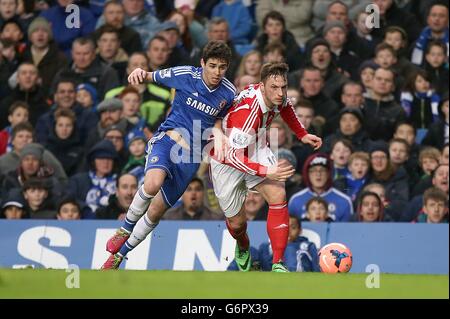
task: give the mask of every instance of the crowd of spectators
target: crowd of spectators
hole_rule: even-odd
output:
[[[290,212],[298,226],[302,221],[319,222],[448,222],[449,162],[449,97],[448,93],[449,21],[448,0],[403,1],[385,0],[273,0],[182,0],[168,1],[122,0],[98,1],[48,0],[44,1],[0,0],[0,218],[62,219],[123,219],[137,189],[143,181],[146,144],[170,111],[174,90],[154,83],[129,86],[126,77],[137,67],[150,71],[183,65],[199,66],[202,49],[209,40],[223,40],[232,48],[233,58],[226,75],[241,91],[246,85],[259,82],[259,71],[265,62],[284,61],[290,66],[288,96],[308,132],[322,136],[324,144],[317,152],[297,141],[282,121],[274,121],[273,127],[278,129],[278,157],[287,159],[297,171],[286,183]],[[208,164],[204,163],[177,205],[165,214],[165,218],[175,220],[223,220],[209,177]],[[249,220],[266,220],[267,207],[261,195],[250,190],[244,206]],[[378,6],[379,16],[366,10],[371,3]],[[369,28],[368,20],[376,22],[374,28]],[[78,10],[69,9],[76,3]]]

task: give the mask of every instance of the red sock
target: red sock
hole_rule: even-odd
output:
[[[226,224],[230,234],[236,240],[238,245],[241,250],[248,250],[249,248],[249,240],[246,230],[247,232],[247,221],[241,228],[237,229],[232,229],[229,224],[228,220],[226,220]]]
[[[286,201],[282,203],[270,205],[269,208],[267,222],[267,231],[271,242],[271,246],[273,251],[273,263],[277,263],[281,260],[284,260],[284,254],[287,244],[289,232],[289,215]]]

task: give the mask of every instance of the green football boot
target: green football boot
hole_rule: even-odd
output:
[[[251,266],[251,257],[250,250],[240,250],[239,246],[236,243],[235,254],[235,260],[237,264],[240,271],[242,271],[246,272],[250,270]]]

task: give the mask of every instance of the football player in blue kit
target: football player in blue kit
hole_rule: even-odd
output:
[[[128,210],[122,227],[108,240],[106,248],[111,254],[101,269],[117,269],[125,256],[130,251],[143,241],[158,224],[160,219],[168,208],[174,205],[185,190],[199,168],[203,148],[207,144],[209,135],[208,130],[214,129],[214,145],[215,155],[222,157],[226,143],[225,138],[221,130],[221,120],[231,105],[235,96],[235,88],[231,82],[224,77],[231,60],[231,50],[223,41],[211,41],[205,47],[202,54],[201,67],[185,66],[175,67],[152,72],[147,72],[139,68],[135,69],[128,77],[129,83],[133,85],[149,81],[159,83],[175,89],[176,92],[171,111],[147,145],[147,153],[144,184],[139,188]]]

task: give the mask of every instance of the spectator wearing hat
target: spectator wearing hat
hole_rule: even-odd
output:
[[[85,151],[77,130],[75,113],[69,109],[59,108],[54,114],[54,120],[55,122],[53,130],[49,134],[45,147],[60,161],[63,166],[64,170],[69,177],[75,174],[79,168],[80,162],[84,155]]]
[[[366,60],[360,64],[359,69],[358,67],[359,80],[363,87],[365,92],[372,89],[372,84],[375,72],[379,67],[378,63],[377,65],[373,60]]]
[[[175,208],[168,209],[163,219],[168,220],[219,220],[223,219],[223,215],[214,214],[208,207],[204,205],[204,185],[201,179],[194,177],[188,186],[181,198],[182,200],[182,204]]]
[[[22,187],[23,197],[25,197],[27,214],[29,215],[31,219],[55,219],[56,215],[56,211],[53,204],[54,202],[50,195],[51,193],[51,188],[47,180],[39,178],[30,178],[24,182]]]
[[[87,159],[90,167],[89,171],[76,174],[70,178],[68,188],[68,194],[84,204],[83,207],[82,218],[95,218],[95,211],[100,207],[106,207],[108,204],[108,197],[116,191],[116,182],[117,176],[114,172],[114,162],[118,155],[111,141],[107,140],[102,140],[93,146],[87,155]]]
[[[76,85],[74,81],[70,79],[60,79],[56,85],[56,90],[54,94],[54,103],[49,111],[46,112],[40,116],[36,124],[36,140],[42,144],[46,144],[49,137],[55,126],[55,115],[57,111],[63,109],[72,111],[76,117],[75,126],[76,124],[75,130],[79,135],[80,142],[85,142],[89,129],[97,124],[98,120],[97,114],[96,114],[90,110],[83,108],[76,100],[76,90],[75,92]]]
[[[129,157],[127,163],[123,166],[122,173],[129,173],[135,176],[138,180],[139,187],[143,183],[145,174],[144,167],[145,169],[145,160],[147,140],[145,136],[141,133],[142,134],[135,134],[132,138],[128,140],[127,146]]]
[[[77,200],[73,198],[69,197],[64,197],[59,203],[57,209],[57,213],[56,218],[59,220],[79,220],[81,217],[81,207]]]
[[[95,213],[95,219],[116,219],[123,220],[125,217],[128,209],[138,188],[138,182],[137,177],[131,174],[126,173],[121,175],[117,178],[117,182],[116,189],[115,193],[110,195],[108,201],[108,205],[105,207],[99,207]]]
[[[120,82],[116,70],[100,61],[96,56],[96,46],[94,42],[91,38],[83,38],[82,37],[74,39],[72,46],[72,64],[68,67],[60,70],[56,75],[53,82],[53,87],[63,78],[68,78],[73,80],[76,84],[85,83],[91,83],[96,89],[100,98],[103,99],[106,92],[118,86]]]
[[[48,180],[48,185],[51,190],[52,188],[52,195],[56,197],[60,195],[63,188],[55,176],[53,168],[46,164],[43,160],[44,147],[41,145],[36,143],[32,143],[24,146],[20,153],[20,164],[16,169],[5,174],[2,183],[1,194],[11,188],[21,188],[26,181],[31,178],[39,178]]]
[[[81,83],[83,84],[79,84],[76,88],[76,102],[86,109],[97,113],[98,97],[97,91],[91,84],[87,83]]]
[[[97,107],[97,112],[99,115],[99,121],[96,126],[92,127],[89,132],[88,137],[86,141],[85,147],[89,149],[103,138],[107,129],[112,125],[114,125],[122,130],[122,131],[127,132],[131,129],[132,125],[126,120],[128,119],[122,117],[123,104],[121,100],[117,98],[108,98],[101,102]]]
[[[2,129],[8,125],[7,121],[9,108],[12,103],[18,100],[24,101],[30,106],[29,113],[29,121],[33,126],[36,125],[37,120],[40,115],[48,111],[49,107],[46,95],[43,88],[39,83],[39,77],[37,68],[33,63],[27,62],[22,62],[17,69],[17,85],[8,96],[5,97],[0,103],[0,129]],[[3,83],[2,86],[6,84]]]
[[[395,75],[393,71],[389,69],[378,68],[375,72],[372,84],[372,89],[368,90],[364,95],[365,99],[365,107],[363,111],[364,115],[364,125],[371,139],[374,140],[382,139],[386,141],[392,138],[396,124],[402,121],[406,120],[406,114],[401,106],[396,102],[393,94],[395,90]]]
[[[66,24],[71,18],[72,11],[66,11],[67,6],[74,3],[74,0],[57,0],[56,4],[41,13],[41,16],[50,22],[54,38],[60,49],[68,56],[70,56],[72,47],[71,46],[75,39],[87,36],[95,30],[95,18],[89,10],[83,7],[79,7],[79,27],[68,28]]]
[[[33,128],[30,123],[24,122],[16,125],[12,131],[11,140],[13,148],[11,152],[0,156],[0,179],[5,174],[16,169],[20,165],[21,159],[20,155],[25,146],[33,142],[34,134]],[[67,176],[61,164],[52,153],[45,149],[44,149],[42,157],[43,161],[49,165],[54,170],[55,176],[62,185],[67,181]]]
[[[271,11],[266,13],[266,14],[262,20],[262,34],[256,38],[256,49],[262,53],[263,53],[264,49],[269,43],[280,42],[286,47],[286,54],[285,61],[289,66],[289,70],[292,72],[301,68],[302,66],[302,52],[294,36],[286,27],[286,21],[283,15],[277,11]]]
[[[332,171],[331,162],[328,156],[323,153],[316,153],[308,157],[303,167],[303,182],[306,188],[293,195],[289,201],[288,205],[289,213],[295,215],[300,219],[306,217],[306,204],[311,197],[319,196],[326,200],[329,204],[328,209],[330,217],[336,221],[349,221],[353,213],[353,205],[349,197],[332,186]]]
[[[132,53],[142,51],[142,47],[141,40],[139,33],[134,29],[130,27],[125,25],[125,12],[123,4],[118,0],[114,0],[112,1],[107,1],[104,6],[103,11],[102,17],[104,20],[104,24],[114,27],[117,31],[119,35],[119,39],[122,47],[128,55],[131,55]],[[96,41],[99,37],[99,29],[98,26],[95,32],[94,30],[93,36]]]
[[[103,139],[110,140],[113,144],[118,156],[115,161],[116,169],[120,170],[124,167],[128,160],[128,149],[126,148],[125,137],[125,133],[120,127],[115,125],[110,125],[106,130]]]
[[[363,123],[364,119],[363,114],[361,110],[357,108],[346,107],[339,112],[339,126],[335,133],[326,137],[324,142],[323,149],[324,152],[329,153],[331,150],[331,146],[335,140],[344,138],[350,140],[352,144],[355,151],[361,151],[368,152],[371,146],[372,142],[367,133],[363,128]]]
[[[391,162],[389,155],[389,151],[387,143],[383,141],[378,141],[373,143],[370,150],[371,172],[371,177],[368,183],[379,183],[385,187],[386,197],[389,200],[397,199],[398,200],[409,201],[409,178],[406,170],[402,167],[395,169],[394,165]]]
[[[31,43],[24,52],[22,59],[25,61],[30,62],[37,66],[43,89],[46,94],[49,93],[53,79],[59,70],[68,66],[68,60],[64,53],[61,51],[53,41],[53,36],[50,24],[44,17],[36,17],[30,25],[28,29],[28,38]]]
[[[431,124],[425,137],[422,142],[423,145],[433,146],[439,149],[443,149],[445,144],[449,144],[449,95],[448,91],[442,95],[440,106],[440,110],[442,115],[436,123]]]
[[[333,62],[338,69],[342,70],[346,75],[356,81],[358,75],[357,70],[354,66],[360,64],[361,60],[355,52],[348,50],[345,44],[347,41],[348,34],[348,30],[342,21],[331,21],[326,23],[323,29],[323,37],[329,44]]]
[[[26,213],[25,206],[26,204],[24,199],[20,188],[16,188],[14,189],[10,189],[4,197],[1,204],[0,218],[11,219],[19,219],[28,218],[27,211]]]

